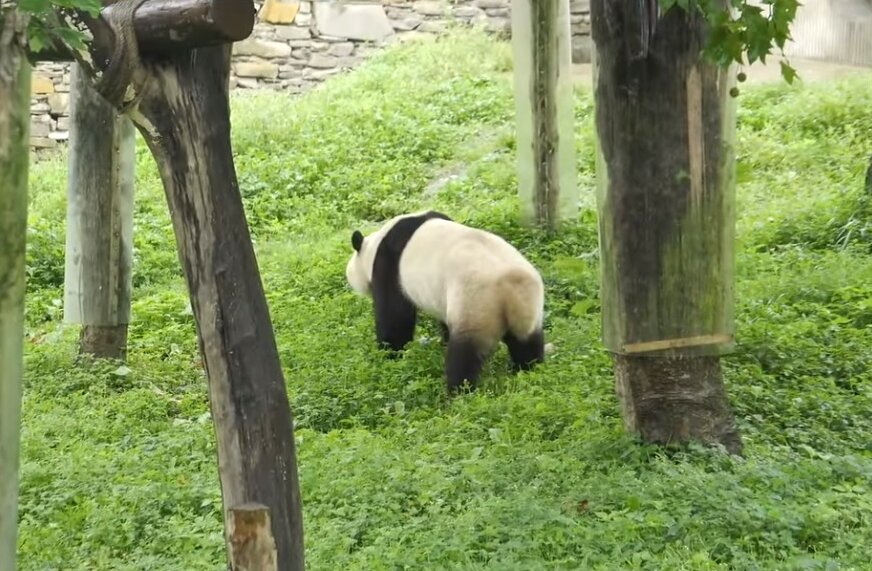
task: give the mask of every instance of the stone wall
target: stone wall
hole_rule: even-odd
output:
[[[301,0],[267,0],[256,2],[259,15],[250,38],[234,44],[231,78],[231,89],[274,89],[296,93],[304,91],[330,76],[352,68],[378,48],[394,42],[423,35],[444,33],[451,24],[465,24],[481,26],[493,33],[507,36],[511,33],[510,14],[511,0],[385,0],[381,2],[344,4]],[[51,148],[68,138],[69,121],[68,114],[70,75],[67,64],[42,63],[33,73],[31,140],[33,148]],[[589,13],[588,0],[570,0],[573,62],[590,61]]]

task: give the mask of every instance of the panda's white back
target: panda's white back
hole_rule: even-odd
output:
[[[495,286],[509,275],[517,276],[519,272],[527,276],[537,290],[538,298],[543,287],[540,275],[518,250],[500,237],[486,231],[465,226],[456,222],[440,219],[431,219],[421,225],[410,239],[400,258],[400,276],[402,288],[408,297],[422,310],[440,319],[454,321],[452,309],[469,312],[469,308],[458,308],[451,300],[475,301],[481,310],[496,290]]]

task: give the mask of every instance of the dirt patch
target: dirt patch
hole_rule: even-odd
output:
[[[428,183],[423,192],[424,195],[429,196],[435,195],[440,191],[448,184],[456,180],[459,180],[465,177],[467,172],[467,166],[460,164],[454,164],[441,171],[435,178]]]
[[[436,172],[423,191],[424,196],[432,196],[438,193],[446,186],[454,181],[461,180],[466,177],[469,169],[475,162],[485,159],[492,154],[499,145],[500,139],[506,136],[506,128],[484,130],[477,136],[467,141],[459,150],[457,158]]]

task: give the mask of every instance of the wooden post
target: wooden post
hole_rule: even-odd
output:
[[[250,35],[253,25],[256,11],[252,3],[238,0],[146,0],[136,12],[134,27],[140,50],[145,53],[153,54],[177,52],[182,47],[190,48],[222,44],[244,39]],[[103,14],[109,16],[115,9],[112,3],[103,9]]]
[[[251,503],[229,509],[228,519],[228,527],[230,551],[229,562],[231,571],[278,571],[275,541],[272,535],[269,509],[261,504]]]
[[[27,188],[29,153],[30,95],[30,66],[26,58],[26,19],[13,7],[3,3],[0,7],[0,570],[15,571],[16,565],[18,498],[18,483],[23,356],[25,271],[25,249],[27,214]]]
[[[208,378],[211,407],[215,425],[224,507],[258,501],[269,508],[278,556],[278,568],[284,571],[304,570],[302,513],[291,412],[268,309],[240,195],[230,142],[229,99],[230,45],[200,49],[146,62],[147,88],[134,119],[157,161],[166,192],[180,256],[186,276]]]
[[[234,42],[247,38],[254,27],[255,11],[253,2],[236,0],[145,0],[135,12],[134,29],[140,51],[152,55],[173,53],[183,49]],[[100,53],[102,59],[109,57],[114,46],[114,38],[108,28],[96,26],[97,22],[91,22],[91,31],[94,36],[93,50]],[[32,56],[36,59],[46,61],[72,61],[72,53],[63,45],[56,44],[47,46]],[[117,9],[112,2],[101,10],[101,19],[105,19]]]
[[[657,1],[591,0],[591,23],[596,55],[594,81],[598,143],[598,193],[602,279],[603,335],[606,347],[614,354],[617,393],[622,403],[625,425],[647,441],[662,443],[692,440],[720,443],[733,452],[740,453],[742,446],[722,381],[719,356],[733,347],[734,162],[735,100],[728,95],[735,75],[700,59],[707,32],[706,22],[695,9],[688,13],[677,6],[660,15]]]
[[[569,0],[512,0],[512,36],[517,134],[518,179],[522,219],[552,229],[556,228],[561,220],[573,217],[577,211],[579,195],[576,181],[573,97],[571,73],[570,15]]]
[[[64,312],[65,322],[82,324],[80,336],[80,353],[99,357],[122,358],[126,355],[127,332],[130,315],[132,250],[133,203],[135,169],[135,128],[129,119],[121,116],[92,88],[90,78],[74,63],[71,74],[70,128]]]

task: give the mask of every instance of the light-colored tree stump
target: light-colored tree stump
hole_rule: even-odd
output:
[[[16,565],[19,466],[23,357],[26,231],[27,217],[27,189],[29,154],[30,98],[30,65],[26,57],[26,20],[14,7],[4,3],[0,8],[0,570],[15,571]]]
[[[71,74],[70,128],[64,310],[64,321],[81,325],[79,353],[98,357],[121,358],[126,356],[127,334],[130,313],[132,278],[132,237],[135,166],[135,128],[129,119],[122,116],[92,88],[90,78],[74,63]]]
[[[560,221],[573,217],[577,212],[579,196],[576,179],[574,132],[574,103],[571,72],[570,17],[569,0],[512,0],[512,39],[514,66],[514,81],[517,127],[517,151],[519,192],[522,219],[550,229],[558,227]]]

